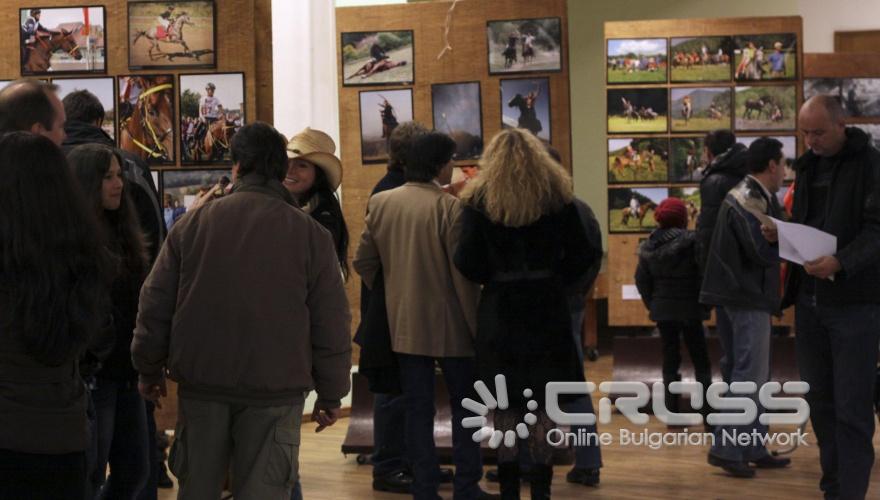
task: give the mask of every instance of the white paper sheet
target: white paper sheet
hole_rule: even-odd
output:
[[[834,255],[837,251],[837,237],[812,227],[800,224],[785,222],[777,219],[771,218],[777,229],[779,244],[779,253],[781,258],[801,265],[824,256]]]
[[[641,300],[641,296],[638,290],[636,285],[622,285],[622,300]]]

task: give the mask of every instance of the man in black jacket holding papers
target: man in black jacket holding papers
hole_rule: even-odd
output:
[[[817,96],[804,103],[799,115],[799,125],[809,149],[794,165],[797,174],[792,220],[837,236],[837,252],[793,268],[787,281],[785,304],[796,304],[797,354],[801,378],[810,384],[807,400],[810,406],[812,425],[818,441],[823,475],[819,485],[827,499],[863,499],[867,491],[874,458],[872,441],[874,430],[873,398],[880,337],[880,163],[880,152],[871,146],[869,136],[859,128],[845,128],[843,111],[835,97]]]

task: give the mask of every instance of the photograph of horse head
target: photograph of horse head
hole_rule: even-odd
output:
[[[796,125],[797,99],[795,85],[781,86],[735,87],[735,129],[739,131],[750,130],[794,130]]]
[[[607,83],[611,84],[622,83],[665,83],[667,79],[667,41],[664,37],[654,39],[607,39]]]
[[[730,37],[694,37],[689,38],[672,38],[670,44],[671,82],[716,82],[727,81],[731,80],[732,41]]]
[[[651,133],[667,131],[668,109],[668,94],[666,88],[649,88],[645,89],[609,89],[607,93],[608,133]]]
[[[90,78],[53,78],[51,82],[58,87],[57,94],[59,98],[63,101],[65,97],[71,93],[81,91],[87,91],[97,97],[104,109],[104,117],[101,127],[111,140],[116,138],[115,128],[116,121],[115,116],[116,104],[114,90],[115,80],[111,77],[92,77]],[[67,127],[75,127],[77,126],[68,122]]]
[[[710,131],[718,129],[727,129],[731,127],[731,91],[729,87],[702,87],[698,88],[671,88],[671,132]]]
[[[666,182],[668,177],[668,141],[664,138],[614,138],[608,140],[608,184],[622,183]]]
[[[698,182],[702,179],[704,171],[708,165],[708,161],[704,151],[704,141],[703,137],[670,138],[669,182],[675,183],[682,182]]]
[[[654,218],[654,211],[662,200],[668,197],[668,188],[625,188],[621,187],[608,189],[609,213],[609,233],[648,232],[658,227]]]
[[[22,76],[43,74],[76,73],[106,73],[106,53],[105,10],[103,6],[83,6],[79,7],[43,8],[19,8],[20,46],[20,67]]]
[[[174,75],[141,75],[119,76],[117,80],[118,139],[119,147],[139,156],[146,161],[153,164],[175,164],[175,131],[177,124],[175,113],[175,93]]]
[[[361,91],[359,96],[360,110],[361,153],[362,163],[382,163],[388,161],[387,142],[397,125],[413,120],[413,98],[411,89],[397,89],[399,90]]]
[[[546,142],[551,142],[551,119],[549,78],[535,78],[533,79],[502,79],[500,83],[501,93],[502,121],[502,128],[523,128],[529,130],[540,139]]]
[[[687,227],[692,230],[696,228],[696,222],[701,210],[701,197],[699,187],[693,186],[687,187],[673,187],[669,188],[669,197],[677,198],[683,201],[686,207],[688,215],[688,223]]]
[[[161,189],[162,197],[163,215],[167,228],[170,230],[176,221],[193,206],[195,202],[209,191],[215,189],[215,196],[222,196],[228,193],[231,188],[232,171],[228,169],[205,169],[203,170],[169,170],[162,172],[162,185]]]
[[[783,144],[782,152],[785,158],[785,182],[793,181],[795,177],[795,173],[792,168],[794,163],[798,156],[797,140],[797,136],[768,136],[779,141]],[[736,139],[747,148],[760,136],[740,136]]]
[[[734,79],[738,81],[779,80],[792,80],[797,79],[797,34],[789,33],[787,34],[778,34],[739,36],[734,37]]]
[[[561,46],[562,34],[561,19],[557,17],[546,18],[488,21],[487,26],[487,46],[490,75],[508,73],[560,71],[562,66]]]
[[[128,2],[129,68],[133,70],[155,68],[216,68],[216,29],[215,4],[213,0],[184,1]]]
[[[455,140],[457,146],[454,158],[458,160],[475,159],[481,155],[483,147],[480,86],[479,82],[436,84],[431,86],[433,121],[434,129],[447,134]]]
[[[404,84],[412,84],[414,80],[414,43],[413,30],[402,31],[368,32],[350,32],[341,34],[343,86]]]
[[[231,163],[231,142],[233,135],[245,124],[245,94],[243,73],[203,74],[180,75],[180,121],[181,159],[183,163],[201,164],[208,163]]]

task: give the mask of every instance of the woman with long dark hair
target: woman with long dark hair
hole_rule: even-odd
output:
[[[13,132],[0,137],[0,498],[82,498],[85,492],[87,433],[87,392],[79,372],[79,358],[89,348],[103,343],[102,327],[106,327],[104,301],[106,295],[107,259],[101,244],[95,217],[75,185],[61,150],[47,138],[25,132]]]
[[[91,392],[96,414],[97,453],[95,467],[90,473],[89,482],[99,498],[134,500],[145,484],[149,473],[148,450],[148,437],[145,404],[137,389],[138,376],[132,365],[130,349],[137,312],[139,292],[148,271],[148,260],[144,235],[139,224],[122,175],[122,158],[112,147],[96,144],[84,144],[71,150],[68,159],[74,176],[101,225],[102,240],[114,258],[113,280],[110,295],[116,341],[114,349],[95,375],[95,388]],[[110,466],[110,476],[104,483],[108,461]]]

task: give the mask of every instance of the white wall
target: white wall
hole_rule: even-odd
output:
[[[803,19],[804,45],[804,51],[808,53],[825,53],[834,51],[833,36],[835,31],[876,30],[880,30],[880,1],[876,0],[799,0],[798,4],[799,12]]]

